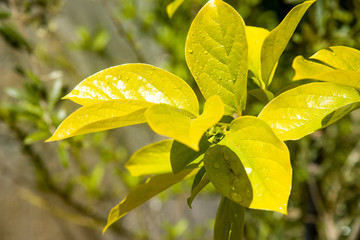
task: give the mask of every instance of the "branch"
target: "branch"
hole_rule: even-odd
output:
[[[126,39],[128,43],[132,49],[136,57],[139,62],[145,63],[147,62],[145,58],[142,54],[141,51],[136,43],[130,34],[127,33],[121,22],[117,19],[113,13],[111,8],[107,0],[101,0],[101,2],[108,16],[109,16],[117,31],[120,36],[125,36]]]

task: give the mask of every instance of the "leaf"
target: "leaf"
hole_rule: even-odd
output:
[[[32,144],[39,141],[45,141],[43,140],[49,137],[49,133],[47,132],[42,131],[38,131],[36,132],[35,132],[26,136],[26,137],[23,141],[24,144],[29,145],[27,144]]]
[[[276,65],[287,44],[292,36],[298,24],[303,16],[307,10],[316,0],[310,0],[312,1],[307,1],[294,7],[287,15],[283,20],[276,28],[272,30],[265,40],[261,52],[261,63],[262,79],[267,87],[271,82],[271,75],[273,75]]]
[[[222,160],[223,158],[229,167],[229,172],[224,175],[219,174],[218,178],[222,178],[224,186],[230,184],[230,199],[241,205],[248,206],[249,192],[252,193],[252,200],[249,206],[251,208],[276,211],[285,214],[287,213],[287,204],[291,188],[292,174],[289,152],[286,145],[276,136],[268,124],[262,120],[258,118],[250,116],[244,116],[233,121],[228,132],[223,140],[219,143],[231,149],[237,156],[237,158],[229,151],[225,149],[223,157],[219,159],[219,163],[222,167]],[[241,162],[246,172],[248,178],[251,184],[252,190],[236,186],[241,179],[244,186],[246,182],[244,178],[241,166],[238,162]],[[207,171],[210,179],[213,182],[209,171]],[[215,161],[213,167],[217,166]],[[204,158],[205,167],[207,166]]]
[[[208,177],[207,176],[206,171],[204,167],[202,167],[198,172],[195,177],[193,183],[191,192],[191,196],[187,199],[187,203],[190,208],[192,208],[192,203],[195,198],[198,194],[210,181]]]
[[[154,105],[147,110],[145,114],[148,122],[150,126],[156,133],[170,137],[188,146],[194,150],[199,152],[199,143],[205,131],[221,120],[224,112],[224,106],[219,96],[215,95],[207,100],[205,104],[203,113],[197,118],[188,112],[168,105],[162,104]]]
[[[205,173],[206,175],[206,170],[204,166],[202,166],[195,176],[193,182],[191,190],[192,191],[196,188],[197,184],[198,186],[199,184],[204,177]]]
[[[348,47],[342,46],[334,46],[319,51],[311,57],[310,58],[314,60],[317,60],[335,69],[340,69],[359,72],[360,70],[360,63],[359,65],[360,57],[360,51],[356,49]]]
[[[172,18],[174,14],[184,1],[185,0],[175,0],[173,1],[169,4],[168,4],[166,8],[168,16],[170,17],[168,18]]]
[[[122,200],[119,204],[112,209],[109,214],[107,224],[103,230],[103,233],[115,222],[124,216],[130,211],[139,206],[151,198],[155,196],[168,188],[173,185],[183,180],[188,178],[194,174],[195,174],[196,170],[185,170],[178,174],[174,175],[171,173],[159,175],[149,178],[145,183],[138,186],[130,192],[126,198]]]
[[[9,12],[2,10],[0,10],[0,20],[2,20],[10,18],[11,14]]]
[[[21,49],[23,48],[30,52],[32,51],[32,48],[28,41],[23,37],[17,29],[9,25],[0,25],[0,35],[2,35],[7,42],[8,44],[17,49]]]
[[[300,56],[299,56],[294,59],[292,67],[293,67],[295,71],[295,75],[293,81],[306,79],[310,79],[322,81],[331,82],[360,89],[360,67],[359,63],[360,59],[360,51],[358,50],[346,47],[331,47],[328,49],[321,50],[311,57],[309,58],[312,60],[307,60]]]
[[[128,169],[132,176],[148,175],[153,174],[159,174],[171,172],[172,170],[170,162],[170,152],[173,141],[171,140],[162,140],[164,141],[157,142],[146,146],[135,152],[128,161],[125,166]]]
[[[266,87],[264,81],[262,80],[261,67],[261,52],[264,40],[268,36],[270,32],[266,29],[258,27],[246,26],[246,34],[248,45],[248,63],[249,71],[251,71],[254,77],[252,78],[257,85],[263,89]]]
[[[214,240],[243,240],[243,235],[245,219],[245,208],[237,204],[225,197],[222,197],[217,213],[215,222],[214,233]]]
[[[360,95],[355,89],[340,85],[331,83],[310,83],[294,88],[282,93],[267,104],[259,115],[259,117],[268,123],[279,138],[283,140],[295,140],[300,138],[326,126],[333,122],[322,121],[335,111],[347,106],[353,108],[353,106],[348,106],[353,104],[357,105],[360,100]]]
[[[259,89],[250,90],[248,93],[248,94],[253,96],[262,102],[266,104],[274,98],[274,97],[273,93],[265,89],[263,89],[259,88]]]
[[[192,23],[186,41],[185,51],[187,64],[199,87],[206,100],[215,95],[219,95],[225,106],[225,114],[230,115],[236,112],[239,114],[244,107],[246,102],[247,70],[247,45],[244,20],[241,17],[231,6],[220,0],[214,0],[208,2],[199,12]]]
[[[215,145],[207,150],[204,157],[204,166],[206,170],[208,176],[211,182],[220,193],[224,196],[230,199],[243,206],[249,207],[252,201],[253,197],[253,191],[252,186],[245,169],[242,163],[239,158],[228,146],[220,145]],[[222,145],[222,142],[218,143]]]
[[[172,170],[174,174],[178,173],[183,170],[187,167],[198,158],[202,155],[203,155],[206,150],[211,144],[207,140],[206,136],[204,135],[201,139],[199,145],[199,151],[195,151],[187,146],[177,141],[173,141],[173,142],[170,153],[170,159]]]
[[[52,137],[45,141],[53,141],[60,140],[74,136],[88,133],[101,131],[116,128],[137,124],[146,122],[146,119],[144,115],[145,110],[153,104],[147,102],[134,100],[111,100],[84,106],[73,113],[64,120],[56,130]]]
[[[195,115],[199,112],[198,100],[195,94],[189,85],[179,77],[159,68],[144,64],[126,64],[105,69],[85,79],[70,92],[64,99],[69,99],[81,105],[86,105],[109,100],[120,99],[138,100],[153,103],[159,103],[168,104],[188,111]]]

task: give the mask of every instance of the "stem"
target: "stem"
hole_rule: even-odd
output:
[[[107,0],[101,0],[101,2],[108,16],[109,16],[117,31],[120,36],[124,36],[132,49],[136,57],[139,62],[145,63],[147,62],[145,58],[142,54],[138,46],[130,34],[128,34],[123,26],[119,20],[115,17]]]

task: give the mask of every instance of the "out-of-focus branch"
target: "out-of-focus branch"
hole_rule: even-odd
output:
[[[139,61],[143,63],[145,63],[147,62],[140,49],[139,48],[139,47],[131,35],[127,33],[121,22],[116,18],[107,0],[101,0],[101,2],[108,16],[109,16],[117,31],[120,36],[124,36],[132,49],[138,60]]]
[[[67,193],[67,191],[59,187],[54,181],[45,165],[43,160],[40,155],[37,154],[31,145],[24,144],[24,140],[27,135],[18,127],[13,119],[9,119],[1,115],[0,116],[0,121],[5,122],[10,129],[15,135],[17,139],[21,144],[23,153],[25,154],[34,166],[37,173],[36,175],[40,177],[38,180],[39,183],[43,184],[45,188],[58,197],[65,203],[79,213],[90,218],[94,219],[94,222],[101,222],[105,224],[108,220],[106,218],[93,213],[89,212],[88,208],[77,202]],[[111,229],[119,234],[123,236],[130,236],[127,230],[118,225],[114,225]]]
[[[317,213],[319,220],[320,218],[324,225],[323,233],[326,237],[326,239],[330,240],[334,240],[338,239],[339,233],[339,232],[334,221],[334,211],[332,210],[326,210],[325,205],[319,190],[315,176],[317,169],[316,165],[312,164],[309,167],[309,177],[307,181],[311,198]]]

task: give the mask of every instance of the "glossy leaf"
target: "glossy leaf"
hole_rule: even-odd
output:
[[[195,115],[198,114],[199,109],[197,97],[189,85],[182,79],[164,70],[145,64],[126,64],[105,69],[85,79],[71,91],[68,95],[64,97],[82,105],[86,105],[109,100],[118,99],[127,99],[143,101],[153,103],[159,103],[168,104],[188,111]]]
[[[159,175],[149,178],[145,183],[138,186],[130,192],[126,198],[122,200],[119,204],[112,209],[109,214],[107,224],[103,230],[104,232],[115,222],[124,216],[130,211],[139,206],[148,200],[153,197],[175,184],[191,176],[196,173],[196,170],[187,170],[175,175],[171,173]]]
[[[227,188],[230,184],[230,199],[241,205],[252,208],[276,211],[285,214],[287,213],[287,204],[291,188],[292,174],[289,152],[286,146],[274,133],[268,124],[259,118],[248,116],[237,118],[233,121],[224,139],[219,143],[231,149],[237,156],[225,149],[223,157],[210,166],[215,167],[223,168],[223,158],[229,169],[227,174],[223,175],[219,171],[215,181],[222,181],[222,185]],[[242,182],[247,188],[237,186],[239,180],[244,179],[243,172],[238,170],[242,166],[237,162],[241,162],[253,189],[248,189],[244,180]],[[248,198],[249,192],[252,193],[252,199],[249,206]],[[210,180],[214,183],[209,171],[207,170]],[[205,167],[207,166],[204,158]],[[222,187],[218,188],[219,192]]]
[[[258,27],[246,26],[246,34],[248,45],[248,67],[252,74],[250,75],[254,82],[260,87],[264,89],[266,87],[264,81],[262,80],[261,67],[261,52],[263,44],[265,39],[269,34],[270,32],[266,29]]]
[[[176,11],[181,5],[184,1],[185,0],[175,0],[173,1],[169,4],[168,4],[166,8],[168,16],[170,17],[168,18],[172,18],[172,17]]]
[[[199,152],[199,143],[206,130],[208,129],[218,122],[222,117],[224,113],[224,107],[220,97],[215,95],[207,100],[205,104],[203,113],[197,118],[186,111],[168,105],[162,104],[154,105],[147,110],[145,114],[148,122],[150,126],[156,133],[170,137],[188,146],[194,150]]]
[[[307,10],[316,0],[310,0],[312,1],[307,1],[294,7],[277,27],[271,31],[264,41],[261,53],[261,61],[262,79],[267,86],[271,83],[271,75],[273,75],[274,69],[278,61],[286,46],[293,34],[298,24],[303,16]]]
[[[346,47],[342,47],[331,47],[328,49],[321,50],[310,58],[310,60],[306,60],[301,56],[296,57],[293,62],[293,67],[295,71],[294,81],[298,80],[309,79],[336,83],[360,89],[360,69],[359,65],[360,57],[360,51],[358,50]]]
[[[247,72],[247,46],[245,26],[244,22],[240,15],[228,4],[220,0],[214,0],[208,2],[199,12],[192,23],[187,37],[185,51],[187,64],[199,87],[206,100],[215,95],[219,95],[224,103],[226,114],[231,115],[236,112],[240,114],[245,105],[246,100]]]
[[[178,173],[183,170],[187,167],[198,158],[202,155],[211,144],[207,140],[206,136],[204,135],[201,139],[199,145],[199,151],[196,151],[181,143],[177,141],[173,141],[173,142],[170,153],[170,160],[172,169],[174,174]]]
[[[360,72],[360,63],[359,65],[360,57],[360,50],[355,49],[353,48],[342,46],[334,46],[319,51],[311,57],[310,58],[314,60],[317,60],[335,69],[340,69]]]
[[[281,140],[293,140],[301,138],[306,135],[324,127],[334,122],[334,117],[332,121],[328,121],[329,116],[336,114],[337,118],[338,119],[349,112],[343,108],[350,110],[354,109],[360,100],[360,95],[355,89],[340,85],[331,83],[311,83],[309,84],[303,85],[284,92],[275,98],[267,105],[264,108],[259,115],[259,117],[268,123]],[[337,113],[333,112],[339,110]]]
[[[83,106],[65,119],[56,130],[52,137],[46,141],[54,141],[68,138],[73,136],[122,127],[146,122],[146,119],[144,115],[145,110],[153,104],[147,102],[134,100],[110,100],[108,101],[100,102],[90,105]]]
[[[245,208],[237,204],[226,197],[222,197],[217,213],[215,222],[214,233],[214,240],[243,240],[243,234],[245,219]]]
[[[170,152],[173,141],[171,140],[164,140],[162,141],[147,145],[134,153],[126,164],[125,166],[133,176],[156,174],[168,173],[172,171],[170,160]]]

